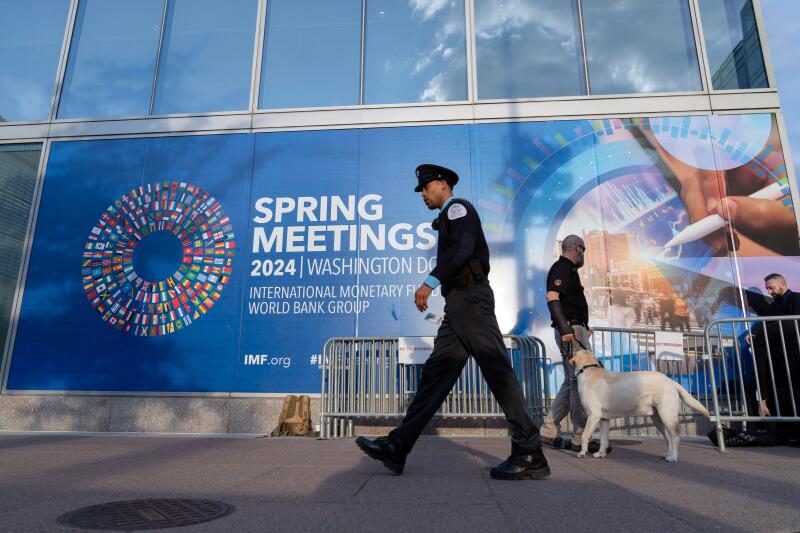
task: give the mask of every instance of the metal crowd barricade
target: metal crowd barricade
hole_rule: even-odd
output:
[[[608,371],[619,372],[653,370],[658,371],[680,384],[711,411],[713,406],[714,377],[705,358],[705,335],[701,332],[681,332],[683,337],[683,348],[680,354],[674,354],[668,358],[657,358],[655,337],[656,330],[648,329],[596,327],[591,338],[593,352]],[[711,340],[714,351],[719,351],[719,347],[731,345],[734,339],[729,335],[722,335]]]
[[[333,338],[326,342],[321,360],[322,384],[320,407],[320,438],[352,437],[354,432],[353,419],[396,417],[404,415],[417,389],[422,365],[400,364],[398,360],[398,338]],[[549,405],[548,362],[544,343],[536,337],[504,336],[507,353],[521,385],[532,417],[540,422],[546,413]],[[478,418],[503,416],[502,410],[495,400],[474,358],[470,357],[461,375],[437,415],[450,418]]]
[[[755,317],[720,319],[712,322],[705,328],[705,344],[711,348],[705,352],[705,358],[712,362],[711,380],[713,405],[711,410],[716,426],[718,447],[721,452],[725,452],[725,440],[722,436],[722,422],[757,422],[800,423],[800,393],[800,315],[773,317]],[[760,407],[761,400],[768,402],[771,416],[765,416]],[[722,341],[731,338],[731,343]]]

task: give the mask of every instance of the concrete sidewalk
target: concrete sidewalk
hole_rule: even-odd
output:
[[[174,531],[439,531],[682,531],[705,530],[744,531],[800,531],[800,449],[782,447],[733,449],[726,456],[697,440],[681,444],[679,464],[668,464],[660,458],[663,446],[658,440],[614,441],[614,452],[606,459],[577,459],[572,452],[551,450],[547,454],[553,474],[547,481],[505,482],[489,479],[488,467],[504,459],[510,447],[506,439],[446,439],[424,436],[409,459],[403,476],[392,476],[380,464],[363,456],[351,440],[324,441],[302,438],[216,438],[212,437],[0,434],[0,531],[77,531],[55,523],[63,512],[108,501],[157,497],[217,499],[235,505],[237,510],[226,518]]]

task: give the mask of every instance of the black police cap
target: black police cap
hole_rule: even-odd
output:
[[[431,181],[438,180],[444,180],[453,188],[457,183],[459,179],[458,175],[453,171],[445,167],[433,164],[421,164],[416,169],[416,175],[418,179],[418,185],[414,188],[415,192],[420,192],[425,184]]]

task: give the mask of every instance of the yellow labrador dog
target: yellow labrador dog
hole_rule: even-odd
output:
[[[679,438],[678,433],[678,412],[681,403],[709,417],[709,411],[680,385],[659,372],[649,371],[641,371],[620,373],[606,372],[598,363],[592,351],[582,350],[576,353],[571,360],[576,372],[581,401],[587,414],[587,422],[582,437],[582,448],[577,457],[584,457],[587,453],[589,442],[599,423],[601,432],[600,448],[594,457],[605,457],[608,447],[609,419],[630,416],[651,416],[653,423],[667,441],[667,451],[664,459],[669,462],[677,462]]]

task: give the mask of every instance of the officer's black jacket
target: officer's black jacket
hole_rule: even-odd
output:
[[[484,274],[489,275],[489,250],[477,211],[472,204],[465,200],[458,198],[453,198],[444,210],[440,212],[438,219],[439,225],[439,236],[437,246],[437,263],[431,274],[442,283],[442,294],[446,295],[454,285],[455,277],[467,266],[471,259],[477,259],[480,263]]]
[[[585,325],[589,324],[588,305],[584,293],[584,289],[581,283],[577,268],[567,257],[562,256],[551,266],[547,278],[547,292],[558,292],[566,320],[578,320]]]
[[[787,290],[785,294],[780,298],[767,301],[763,295],[750,291],[745,291],[745,295],[747,302],[756,312],[757,316],[785,316],[800,315],[800,294]],[[751,330],[754,339],[764,335],[764,330],[766,325],[768,335],[774,339],[780,340],[780,327],[778,322],[761,322],[753,326]],[[784,331],[784,337],[796,337],[793,321],[785,321],[782,326]],[[783,349],[779,347],[781,355]]]
[[[750,291],[745,291],[747,303],[755,310],[758,316],[783,316],[800,315],[800,294],[787,290],[783,297],[769,302],[761,294]]]
[[[798,389],[800,385],[800,350],[794,321],[787,321],[759,323],[752,328],[752,341],[762,398],[766,399],[771,407],[773,417],[778,414],[774,403],[776,395],[782,416],[792,416],[790,389],[794,391],[796,398],[800,400]],[[768,303],[761,294],[746,291],[746,300],[759,316],[785,316],[800,315],[800,295],[788,289],[784,296]],[[800,410],[800,405],[795,406]]]

